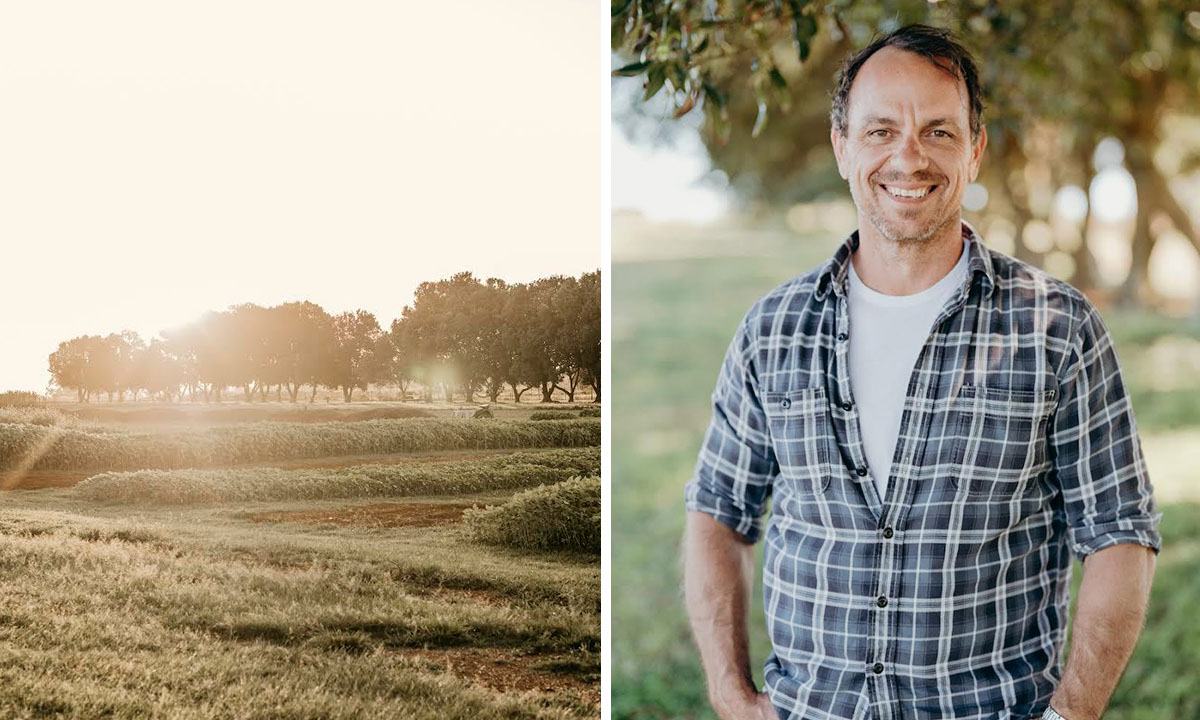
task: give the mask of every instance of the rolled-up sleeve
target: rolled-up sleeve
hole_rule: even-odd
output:
[[[779,471],[759,393],[754,361],[755,342],[749,330],[753,309],[743,319],[728,348],[712,396],[712,414],[692,476],[685,488],[685,505],[688,510],[706,513],[742,535],[750,542],[756,542],[761,535],[762,519],[773,482]]]
[[[1050,438],[1053,448],[1055,469],[1062,493],[1069,545],[1073,554],[1082,561],[1087,555],[1109,546],[1124,543],[1136,543],[1151,548],[1157,555],[1162,545],[1158,528],[1162,515],[1157,509],[1130,401],[1110,335],[1097,310],[1086,302],[1060,380],[1060,399],[1054,415]]]

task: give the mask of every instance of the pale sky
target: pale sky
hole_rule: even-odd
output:
[[[69,337],[134,329],[145,337],[233,304],[313,300],[332,313],[361,308],[373,311],[386,328],[421,283],[465,270],[518,283],[553,274],[577,275],[600,267],[601,99],[597,90],[607,32],[599,0],[470,0],[456,3],[334,2],[75,2],[7,3],[0,7],[0,326],[0,390],[45,390],[48,354]]]

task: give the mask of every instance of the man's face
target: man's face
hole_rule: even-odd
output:
[[[869,223],[884,237],[897,243],[927,242],[952,223],[957,224],[961,217],[961,199],[966,185],[975,180],[986,141],[986,130],[973,142],[969,130],[968,94],[964,82],[921,56],[889,46],[875,53],[861,66],[849,93],[845,137],[834,130],[831,135],[840,174],[848,180],[861,222]]]

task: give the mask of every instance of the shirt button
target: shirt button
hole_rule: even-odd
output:
[[[840,341],[844,341],[847,339],[848,335],[845,333],[839,333],[837,336],[837,340]]]
[[[864,466],[860,466],[856,468],[856,472],[859,476],[863,476],[867,475],[868,469]]]
[[[890,539],[894,534],[893,527],[886,527],[883,531],[883,536]]]
[[[878,607],[882,608],[888,606],[888,599],[884,596],[880,596],[877,600]]]
[[[780,406],[785,409],[790,407],[791,403],[790,399],[785,398],[780,401]]]
[[[850,402],[844,402],[841,406],[843,410],[848,411],[849,411],[853,408],[853,404]]]
[[[875,663],[872,668],[873,672],[876,674],[881,674],[884,669],[883,663]]]

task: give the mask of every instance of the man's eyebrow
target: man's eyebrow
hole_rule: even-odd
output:
[[[862,121],[867,125],[876,125],[893,126],[897,125],[896,121],[888,117],[875,115],[876,116],[869,116]]]
[[[958,124],[956,120],[952,118],[936,118],[927,122],[925,127],[930,128],[934,127],[947,126],[954,128],[958,128]]]

